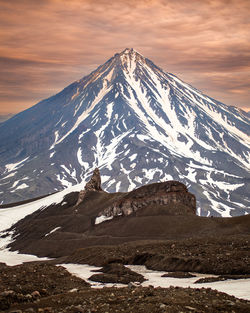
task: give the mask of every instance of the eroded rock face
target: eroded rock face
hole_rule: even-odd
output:
[[[106,216],[106,217],[123,215],[127,216],[144,208],[151,205],[160,206],[166,206],[166,213],[172,215],[196,214],[196,199],[194,195],[188,192],[187,187],[183,184],[179,182],[175,181],[167,181],[169,182],[157,183],[143,186],[129,193],[117,201],[111,206],[101,212],[100,212],[98,216]]]
[[[84,198],[87,191],[103,191],[101,187],[101,179],[100,172],[98,168],[97,167],[94,171],[92,176],[90,180],[85,186],[84,190],[80,191],[77,203],[75,204],[77,205],[81,202],[82,202]]]
[[[90,180],[85,186],[85,190],[88,191],[92,190],[97,191],[102,191],[101,184],[101,179],[100,172],[98,168],[97,167],[94,171],[92,176]]]
[[[112,217],[122,215],[127,216],[135,212],[140,211],[144,208],[152,205],[162,213],[171,215],[196,214],[196,199],[194,195],[190,193],[185,185],[177,181],[166,181],[168,182],[157,183],[146,185],[125,194],[112,204],[100,212],[97,217]],[[101,187],[101,176],[98,168],[96,168],[89,182],[85,186],[84,190],[80,191],[76,205],[82,202],[85,196],[88,191],[103,191]],[[159,215],[159,212],[154,213]]]

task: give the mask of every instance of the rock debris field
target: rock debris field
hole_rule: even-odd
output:
[[[93,312],[249,312],[250,305],[250,301],[237,298],[210,288],[183,288],[170,286],[169,288],[154,287],[151,285],[144,287],[134,281],[146,282],[143,277],[134,271],[120,264],[115,263],[98,270],[91,266],[92,272],[92,279],[98,281],[97,276],[100,275],[99,281],[104,282],[106,277],[107,282],[117,277],[127,283],[126,287],[121,288],[117,283],[117,287],[91,288],[89,282],[70,274],[63,266],[51,264],[43,262],[31,262],[11,267],[1,263],[0,268],[0,312],[24,313],[25,312],[84,312],[88,313]],[[182,277],[180,272],[172,276],[177,276]],[[187,272],[182,275],[187,277]]]

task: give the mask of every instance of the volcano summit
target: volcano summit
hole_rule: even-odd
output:
[[[103,189],[110,192],[129,191],[145,184],[169,180],[182,181],[197,198],[197,214],[205,216],[232,216],[250,213],[250,166],[249,162],[250,150],[250,119],[243,111],[223,104],[207,96],[170,73],[165,72],[133,49],[126,49],[122,52],[118,53],[90,74],[67,87],[58,94],[40,102],[29,109],[0,124],[0,202],[5,203],[18,201],[51,193],[88,180],[94,169],[98,167],[103,178]]]

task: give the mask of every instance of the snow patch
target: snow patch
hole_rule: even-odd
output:
[[[201,278],[212,277],[216,277],[216,275],[193,273],[196,277],[188,278],[180,278],[182,279],[167,277],[160,277],[167,272],[148,270],[145,266],[135,265],[127,265],[127,267],[136,272],[144,276],[145,280],[141,285],[144,287],[153,286],[156,288],[158,287],[167,288],[171,286],[177,287],[188,288],[188,287],[195,288],[211,288],[228,294],[243,299],[250,300],[249,290],[250,286],[250,279],[233,280],[229,280],[210,283],[198,284],[193,283]],[[93,275],[93,271],[99,270],[102,268],[86,265],[88,264],[58,264],[68,270],[72,274],[90,283],[92,287],[96,288],[109,287],[114,286],[114,284],[106,284],[98,283],[88,280]],[[128,285],[119,284],[115,284],[115,288],[116,287],[125,287]]]
[[[80,165],[86,170],[89,168],[89,163],[88,163],[84,161],[83,160],[82,153],[82,149],[83,148],[79,147],[77,153],[77,158]]]
[[[102,215],[100,216],[95,219],[95,223],[96,225],[106,221],[109,220],[113,219],[113,216],[108,217],[104,215]]]
[[[137,154],[134,154],[130,156],[129,159],[131,162],[135,160],[137,156]]]
[[[14,173],[11,173],[0,180],[5,180],[5,179],[15,176],[17,172],[12,172]]]
[[[18,206],[5,208],[0,210],[0,231],[2,231],[8,229],[13,225],[26,216],[38,210],[46,207],[53,204],[61,203],[65,195],[72,192],[82,190],[86,183],[86,180],[83,180],[82,183],[73,186],[60,192],[56,193],[35,201],[21,205]]]
[[[28,188],[29,186],[27,184],[23,183],[20,185],[16,187],[18,188],[15,188],[15,190]],[[13,191],[12,190],[12,192],[13,192]]]
[[[28,157],[26,158],[25,158],[22,160],[16,163],[14,163],[6,164],[5,167],[8,173],[9,172],[10,172],[16,169],[18,169],[24,165],[23,163],[30,158]]]
[[[61,227],[57,227],[53,229],[49,232],[50,233],[45,234],[45,238],[46,237],[60,229],[61,229]]]

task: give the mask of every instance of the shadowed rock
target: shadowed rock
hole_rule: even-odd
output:
[[[167,273],[162,275],[161,277],[165,277],[178,278],[189,278],[196,277],[195,275],[191,274],[188,272],[184,272],[176,271],[178,272],[173,272]]]
[[[135,272],[126,267],[122,264],[117,263],[113,263],[111,264],[107,264],[99,271],[103,273],[101,273],[92,275],[89,279],[89,280],[103,283],[118,283],[127,284],[131,282],[141,282],[145,281],[145,279],[142,275]]]

